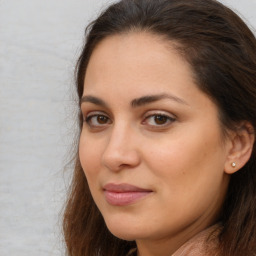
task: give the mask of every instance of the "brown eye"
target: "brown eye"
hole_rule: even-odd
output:
[[[165,124],[168,120],[168,117],[166,116],[160,115],[156,115],[155,117],[154,115],[154,120],[157,125],[161,125]]]
[[[106,124],[108,122],[109,118],[105,116],[101,115],[98,115],[97,118],[97,122],[100,124]]]
[[[111,123],[111,121],[109,117],[105,115],[99,114],[94,114],[92,115],[88,115],[90,116],[86,117],[85,121],[91,128],[95,127],[93,128],[100,128],[105,126]]]
[[[153,114],[146,117],[146,118],[143,122],[143,123],[155,128],[160,127],[166,127],[173,123],[173,122],[177,119],[173,117],[166,114]]]

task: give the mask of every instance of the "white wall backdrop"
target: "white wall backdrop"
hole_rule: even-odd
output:
[[[65,190],[63,172],[67,151],[70,146],[72,138],[72,109],[74,105],[71,99],[71,89],[73,82],[73,74],[74,64],[81,46],[85,26],[99,11],[103,6],[112,1],[100,0],[0,0],[0,256],[59,256],[64,255],[61,243],[62,239],[59,224],[60,212],[65,196]],[[228,5],[237,10],[252,26],[256,28],[256,0],[222,0]]]

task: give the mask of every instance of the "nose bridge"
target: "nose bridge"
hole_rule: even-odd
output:
[[[111,133],[104,152],[102,157],[102,161],[105,166],[112,170],[119,170],[124,166],[128,167],[132,167],[136,166],[139,162],[139,155],[137,150],[136,139],[136,132],[128,123],[124,122],[119,122],[121,123],[113,125]]]

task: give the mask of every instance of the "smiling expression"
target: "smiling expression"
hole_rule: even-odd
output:
[[[81,164],[86,176],[93,197],[110,231],[115,235],[123,239],[140,241],[175,241],[177,247],[196,233],[215,222],[224,199],[229,179],[224,170],[229,148],[229,142],[223,139],[223,133],[218,117],[218,109],[208,96],[198,89],[191,70],[187,62],[171,47],[170,43],[150,34],[136,32],[127,34],[108,37],[98,44],[90,59],[85,76],[84,91],[81,106],[84,122],[80,139],[79,153]]]

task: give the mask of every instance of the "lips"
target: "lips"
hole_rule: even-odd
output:
[[[153,191],[151,190],[138,187],[128,184],[122,183],[124,184],[117,184],[109,183],[104,186],[103,189],[106,201],[110,204],[116,206],[124,206],[132,204],[145,197],[152,193]]]

